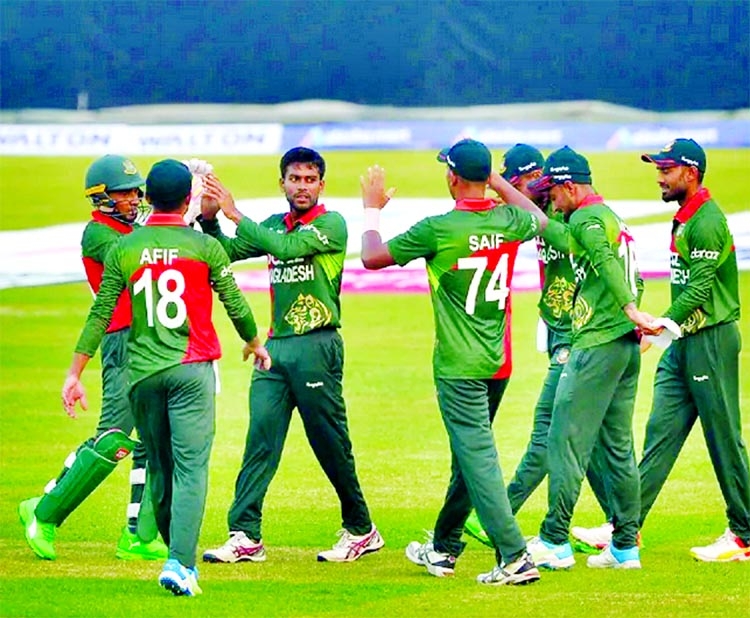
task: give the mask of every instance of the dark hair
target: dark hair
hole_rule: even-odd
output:
[[[176,201],[163,202],[153,201],[153,200],[149,202],[153,210],[158,212],[169,213],[177,211],[185,202],[186,197]]]
[[[318,168],[321,180],[325,174],[325,162],[323,158],[317,151],[303,147],[296,147],[287,151],[282,157],[280,161],[280,167],[281,177],[284,178],[289,165],[299,163],[310,164]]]

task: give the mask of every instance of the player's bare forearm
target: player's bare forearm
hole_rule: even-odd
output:
[[[530,199],[511,185],[510,183],[497,172],[492,172],[489,178],[488,186],[498,193],[498,194],[506,204],[513,204],[534,215],[539,221],[541,232],[547,227],[548,219],[547,215]]]
[[[383,243],[379,231],[370,230],[364,232],[362,236],[362,252],[361,257],[363,264],[366,269],[374,270],[381,269],[396,263],[391,255],[387,245]]]

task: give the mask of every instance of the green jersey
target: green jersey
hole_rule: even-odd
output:
[[[519,244],[539,234],[538,218],[514,206],[496,206],[494,201],[486,199],[465,199],[457,202],[455,209],[446,214],[426,218],[387,243],[391,256],[401,266],[419,257],[426,258],[436,333],[433,360],[435,378],[508,378],[512,369],[510,338],[510,288],[514,264]]]
[[[116,303],[123,289],[128,288],[132,302],[133,318],[128,348],[131,385],[151,375],[180,364],[215,360],[221,356],[219,341],[212,323],[212,288],[216,291],[242,340],[249,341],[257,335],[257,329],[251,310],[234,280],[228,257],[216,240],[190,229],[178,214],[153,213],[148,219],[146,225],[123,237],[107,255],[102,283],[76,347],[76,352],[93,356],[111,319]]]
[[[733,239],[725,217],[707,189],[703,188],[677,211],[673,221],[670,267],[671,289],[671,305],[664,315],[681,325],[683,334],[690,334],[709,326],[738,320],[740,315],[737,261]]]
[[[133,231],[133,226],[121,222],[94,209],[92,213],[92,220],[85,226],[81,241],[82,259],[88,282],[94,294],[97,294],[100,287],[103,275],[105,259],[110,250],[119,240],[124,235]],[[115,332],[130,326],[132,317],[130,299],[126,290],[123,290],[118,301],[107,332]]]
[[[202,229],[219,240],[232,261],[267,255],[271,288],[272,324],[269,336],[276,338],[300,335],[323,328],[340,328],[340,293],[348,234],[345,220],[339,213],[327,210],[319,203],[294,222],[288,213],[273,215],[258,225],[246,216],[239,223],[236,237],[230,238],[222,234],[217,220],[201,221]]]
[[[587,348],[613,341],[634,330],[634,326],[622,309],[627,303],[639,301],[642,282],[636,265],[634,240],[624,222],[604,203],[601,196],[593,195],[586,198],[569,218],[570,250],[576,283],[572,315],[573,349]]]
[[[537,238],[537,250],[540,267],[541,288],[541,294],[538,306],[541,317],[547,326],[558,334],[571,333],[571,319],[572,301],[575,290],[575,278],[572,265],[568,254],[569,238],[567,227],[562,223],[563,213],[550,213],[550,218],[560,222],[559,233],[543,234]]]

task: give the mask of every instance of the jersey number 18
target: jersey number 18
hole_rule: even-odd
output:
[[[187,317],[187,308],[182,296],[186,288],[184,275],[180,271],[173,269],[164,270],[155,281],[159,299],[154,304],[153,273],[151,268],[146,268],[133,286],[133,296],[144,292],[147,323],[149,327],[153,327],[156,319],[160,324],[169,329],[174,329],[183,325]]]

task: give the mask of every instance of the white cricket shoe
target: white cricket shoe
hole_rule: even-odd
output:
[[[225,544],[218,548],[214,549],[206,550],[203,555],[203,561],[213,563],[235,563],[240,561],[261,562],[266,561],[266,553],[262,540],[255,541],[247,537],[245,533],[241,531],[233,531]]]
[[[527,543],[527,550],[536,566],[542,568],[553,570],[572,568],[575,564],[575,559],[570,542],[558,545],[546,542],[537,536],[530,539]]]
[[[618,549],[610,543],[601,553],[587,557],[587,567],[592,568],[638,569],[641,568],[639,549],[637,546],[625,549]]]
[[[609,521],[597,527],[589,528],[579,527],[575,526],[571,528],[571,535],[577,540],[593,548],[602,550],[608,546],[611,542],[613,531],[613,524]]]
[[[750,560],[750,546],[745,543],[728,528],[727,528],[722,536],[721,536],[713,543],[707,546],[691,548],[690,553],[695,559],[707,562],[719,562],[742,561]]]
[[[415,564],[426,567],[428,573],[436,577],[449,577],[454,575],[456,558],[446,553],[435,551],[433,542],[430,538],[427,542],[423,543],[416,541],[410,542],[405,551],[406,557]]]
[[[373,523],[371,531],[363,535],[354,535],[344,528],[338,532],[339,539],[332,549],[323,551],[318,554],[317,559],[320,562],[351,562],[356,560],[365,554],[377,551],[384,546],[384,540]]]

